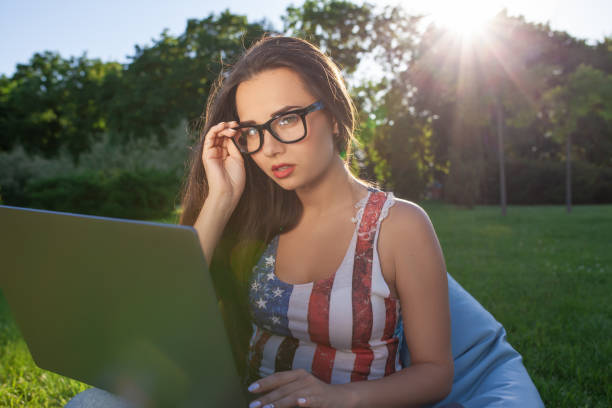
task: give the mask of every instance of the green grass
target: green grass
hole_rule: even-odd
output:
[[[612,303],[609,299],[612,288],[612,206],[575,206],[569,215],[563,206],[510,206],[504,219],[498,207],[480,206],[470,210],[434,202],[423,202],[422,206],[430,216],[441,243],[449,273],[505,326],[508,340],[523,357],[524,363],[547,407],[612,407]],[[3,299],[0,295],[0,407],[28,406],[61,407],[74,395],[89,386],[36,368]],[[175,222],[175,216],[171,216],[161,222]]]

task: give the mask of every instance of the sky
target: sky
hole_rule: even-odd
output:
[[[304,0],[283,2],[276,0],[226,0],[214,2],[199,0],[149,1],[133,0],[80,1],[72,0],[0,0],[0,74],[10,76],[15,72],[17,63],[27,64],[34,53],[47,50],[59,52],[62,57],[79,56],[86,52],[88,58],[98,58],[104,61],[129,62],[128,56],[134,55],[134,45],[151,45],[166,27],[171,35],[179,36],[183,31],[189,18],[203,19],[211,13],[217,14],[228,8],[233,13],[247,15],[250,22],[267,18],[278,30],[282,28],[281,16],[289,5],[302,5]],[[424,25],[431,21],[447,23],[466,12],[470,15],[494,14],[504,6],[512,16],[523,15],[528,22],[549,23],[553,29],[566,31],[575,37],[587,40],[591,44],[603,40],[605,35],[612,35],[612,0],[475,0],[449,1],[367,0],[378,7],[400,4],[411,14],[427,14]],[[356,4],[363,4],[362,0],[356,0]]]

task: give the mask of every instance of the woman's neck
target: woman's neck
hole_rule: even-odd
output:
[[[367,187],[355,179],[345,165],[341,158],[338,155],[327,172],[321,177],[320,181],[309,186],[296,190],[296,193],[303,206],[303,220],[318,219],[333,216],[351,207],[367,194]]]

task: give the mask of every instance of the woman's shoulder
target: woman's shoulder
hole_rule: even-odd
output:
[[[396,197],[389,213],[389,220],[380,231],[380,252],[387,261],[387,265],[393,265],[393,280],[397,293],[401,299],[401,293],[408,293],[405,285],[412,286],[429,279],[434,279],[428,282],[442,282],[441,276],[445,274],[446,268],[442,251],[435,230],[428,214],[421,206],[414,202]],[[404,284],[404,290],[400,289]]]
[[[430,218],[426,211],[419,205],[415,202],[398,197],[391,192],[386,192],[389,202],[388,217],[389,221],[385,224],[386,234],[390,238],[389,241],[405,244],[407,238],[426,237],[431,235],[433,231],[433,226]],[[410,241],[415,241],[411,238]]]
[[[389,207],[394,209],[390,211],[389,218],[393,219],[392,223],[398,222],[403,223],[409,223],[429,221],[429,216],[425,210],[415,202],[398,197],[391,191],[382,191],[386,194]]]

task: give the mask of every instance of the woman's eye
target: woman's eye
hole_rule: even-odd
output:
[[[297,122],[299,119],[298,115],[293,114],[289,114],[289,115],[282,116],[279,120],[279,125],[282,126],[289,126]]]

